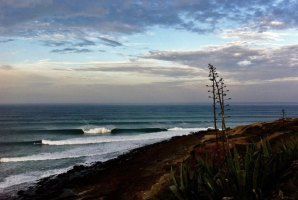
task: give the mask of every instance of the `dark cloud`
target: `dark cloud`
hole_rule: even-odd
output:
[[[116,47],[121,46],[123,46],[123,44],[114,40],[108,39],[103,37],[99,37],[99,39],[101,39],[104,43],[106,46]]]
[[[51,40],[43,41],[44,46],[55,47],[67,46],[78,47],[95,46],[96,44],[96,43],[90,40],[85,39],[81,39],[77,42],[66,41],[60,40]]]
[[[85,49],[71,48],[66,48],[62,49],[55,49],[50,52],[55,53],[88,53],[93,51],[89,49]]]
[[[95,42],[85,39],[83,39],[79,42],[74,44],[74,46],[84,47],[87,46],[94,46],[97,44]]]
[[[78,49],[73,52],[75,53],[85,53],[94,52],[92,50],[88,49]]]
[[[5,43],[14,41],[14,39],[8,39],[4,40],[0,40],[0,43]]]
[[[253,48],[237,44],[226,45],[206,48],[196,51],[172,52],[174,51],[161,51],[149,52],[149,55],[142,57],[146,58],[172,62],[186,65],[191,67],[195,67],[203,70],[206,69],[208,64],[210,63],[216,66],[220,72],[226,73],[225,77],[240,81],[251,81],[255,80],[264,81],[268,81],[273,79],[276,81],[281,78],[292,77],[298,77],[298,45],[284,46],[283,47],[267,49],[263,48]]]
[[[148,27],[157,26],[170,27],[203,33],[221,29],[223,24],[227,26],[235,25],[252,24],[251,26],[261,31],[269,29],[276,29],[298,27],[298,2],[288,0],[284,1],[272,0],[249,0],[245,1],[233,0],[226,1],[216,0],[212,1],[206,0],[198,1],[192,0],[188,1],[182,0],[164,1],[160,0],[152,1],[139,0],[141,1],[121,0],[100,1],[92,0],[84,1],[74,0],[30,0],[26,1],[12,0],[0,0],[0,26],[2,35],[9,34],[30,36],[37,35],[42,32],[60,32],[65,33],[70,32],[80,34],[85,30],[103,33],[133,33],[145,31]]]
[[[43,42],[45,46],[54,47],[59,47],[69,45],[73,44],[72,43],[68,41],[57,41],[47,40],[49,41],[45,41]]]
[[[0,70],[12,70],[15,68],[13,66],[9,65],[0,65]]]

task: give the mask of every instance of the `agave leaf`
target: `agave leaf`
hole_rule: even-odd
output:
[[[226,159],[228,170],[233,171],[235,170],[235,168],[232,156],[228,156]]]
[[[183,169],[183,165],[181,162],[180,169],[180,189],[183,190],[185,189],[184,180],[183,174],[184,175]]]
[[[286,144],[284,140],[282,142],[282,151],[286,151],[288,149]]]
[[[234,162],[235,170],[238,171],[240,170],[240,157],[236,148],[234,148]]]
[[[215,192],[214,184],[211,182],[213,182],[210,177],[209,177],[205,175],[203,176],[203,180],[210,192],[213,193]]]
[[[186,165],[181,166],[183,167],[183,180],[185,188],[188,188],[189,184],[189,177],[188,174],[189,176],[189,171],[187,167],[186,166]]]
[[[253,190],[257,191],[256,190],[258,186],[258,179],[260,164],[260,159],[261,155],[259,154],[254,164],[253,177]]]
[[[174,185],[172,185],[169,187],[170,189],[178,200],[185,200],[179,193],[177,187]]]
[[[174,183],[174,185],[178,187],[178,183],[175,176],[175,172],[173,170],[171,166],[171,176]]]
[[[261,139],[261,145],[263,154],[265,157],[269,157],[270,156],[268,148],[266,141],[265,141]]]
[[[250,170],[250,165],[252,157],[251,149],[248,145],[246,148],[245,158],[244,161],[245,162],[244,165],[244,169],[246,172],[246,174],[247,176]]]
[[[265,142],[266,146],[268,150],[268,153],[272,154],[272,147],[268,139],[266,139]]]
[[[237,172],[237,176],[238,182],[240,187],[244,189],[246,185],[246,171],[244,170],[238,170]]]

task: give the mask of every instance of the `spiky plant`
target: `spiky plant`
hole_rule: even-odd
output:
[[[260,145],[252,144],[247,146],[245,153],[239,153],[235,147],[232,154],[227,155],[224,163],[221,168],[215,168],[213,164],[207,160],[199,159],[195,168],[190,168],[187,163],[180,165],[180,174],[175,174],[172,170],[173,184],[170,188],[174,193],[176,198],[180,200],[207,199],[241,199],[245,200],[260,199],[258,200],[264,199],[269,196],[268,191],[274,190],[278,185],[276,181],[282,170],[286,168],[293,159],[297,159],[298,142],[297,135],[293,138],[289,138],[284,141],[278,143],[275,152],[273,149],[268,141],[269,140],[261,140]]]

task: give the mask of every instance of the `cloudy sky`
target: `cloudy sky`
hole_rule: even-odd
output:
[[[207,102],[208,63],[214,64],[232,92],[230,95],[235,102],[298,102],[298,0],[151,0],[34,0],[0,0],[0,103],[184,103]]]

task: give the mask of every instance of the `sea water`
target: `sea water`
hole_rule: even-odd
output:
[[[12,186],[24,183],[31,183],[41,178],[67,171],[77,164],[83,164],[87,165],[97,161],[106,161],[135,148],[168,139],[174,136],[184,135],[213,126],[212,106],[208,105],[0,105],[0,193]],[[287,117],[298,117],[298,105],[233,105],[227,113],[227,126],[232,127],[262,121],[271,121],[282,117],[282,108],[286,113]]]

